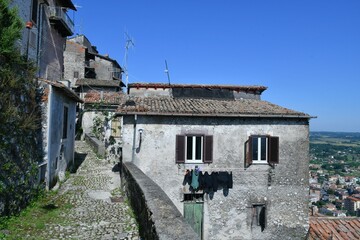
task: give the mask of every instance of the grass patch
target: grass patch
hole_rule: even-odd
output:
[[[55,198],[57,193],[48,192],[43,195],[36,200],[25,209],[17,216],[14,216],[0,219],[0,239],[45,239],[41,235],[42,231],[45,229],[47,224],[62,224],[66,222],[66,218],[62,217],[61,215],[69,211],[72,207],[72,205],[62,202]]]

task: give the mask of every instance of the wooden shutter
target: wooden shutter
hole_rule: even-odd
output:
[[[212,163],[213,161],[213,136],[209,135],[210,136],[204,136],[204,151],[203,162],[206,163]]]
[[[181,135],[176,135],[176,155],[175,157],[176,163],[185,163],[185,136]]]
[[[269,137],[269,150],[268,163],[273,166],[274,164],[278,164],[279,162],[279,137]]]
[[[244,151],[245,155],[244,163],[244,167],[247,168],[252,164],[252,137],[250,136],[248,140],[245,143],[245,147]]]

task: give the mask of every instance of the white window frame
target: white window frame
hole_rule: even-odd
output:
[[[255,164],[267,164],[268,160],[269,142],[268,136],[263,136],[259,135],[257,136],[252,136],[252,139],[257,139],[257,159],[252,159],[252,162]],[[261,159],[262,142],[261,139],[262,139],[265,138],[265,159]],[[252,144],[252,147],[251,158],[253,158],[253,152],[255,151],[254,146],[254,144]]]
[[[185,163],[201,163],[203,162],[204,144],[204,136],[202,135],[186,135],[185,138]],[[196,159],[196,137],[201,137],[201,146],[200,159]],[[193,139],[192,144],[192,158],[190,159],[186,158],[188,157],[187,154],[188,146],[187,142],[188,138],[192,138]]]

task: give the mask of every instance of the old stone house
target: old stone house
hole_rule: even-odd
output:
[[[123,71],[118,62],[107,55],[99,54],[96,47],[92,45],[90,41],[83,35],[78,35],[70,38],[66,42],[66,47],[64,53],[65,60],[64,65],[65,69],[64,74],[65,79],[71,80],[72,86],[83,98],[83,94],[91,90],[106,91],[106,92],[113,91],[120,91],[122,86],[124,86],[121,80]]]
[[[118,62],[107,55],[100,55],[95,45],[94,47],[85,35],[78,35],[67,39],[64,55],[65,61],[64,63],[65,67],[64,75],[66,79],[70,79],[72,88],[77,92],[81,99],[89,99],[93,98],[94,94],[99,97],[99,101],[95,104],[91,104],[88,102],[80,107],[79,121],[77,128],[83,133],[82,138],[86,134],[92,134],[96,121],[103,120],[108,116],[104,116],[105,112],[109,112],[109,118],[116,108],[110,106],[106,103],[102,107],[100,102],[107,97],[106,95],[119,93],[125,85],[122,83],[122,73],[123,71]],[[104,132],[102,137],[98,136],[103,142],[105,137],[109,137],[109,129],[111,125],[107,126],[108,123],[104,123]],[[89,98],[85,97],[89,93]]]
[[[308,177],[309,155],[309,122],[311,115],[289,109],[261,100],[261,93],[267,88],[262,86],[176,85],[149,83],[134,83],[128,85],[128,95],[120,101],[117,114],[122,120],[123,160],[132,162],[155,182],[156,182],[203,239],[280,239],[304,239],[308,228]]]
[[[20,16],[24,22],[24,29],[19,44],[21,53],[36,64],[38,70],[36,76],[39,80],[40,91],[42,92],[42,100],[41,104],[42,110],[42,146],[44,155],[44,159],[39,164],[39,180],[45,180],[47,189],[53,187],[59,177],[63,175],[68,165],[73,161],[74,155],[75,124],[76,118],[76,108],[77,102],[83,101],[69,87],[69,82],[63,78],[64,64],[63,51],[67,36],[71,36],[74,32],[74,24],[66,12],[69,10],[77,10],[71,0],[33,0],[29,1],[17,0],[13,0],[10,5],[17,8]]]

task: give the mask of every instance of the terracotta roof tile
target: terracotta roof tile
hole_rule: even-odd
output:
[[[360,239],[360,219],[356,218],[357,219],[351,218],[345,219],[323,218],[310,218],[310,225],[308,239],[311,240],[329,239],[338,240],[356,240]]]
[[[226,89],[236,91],[245,91],[243,92],[252,91],[259,91],[260,93],[267,89],[268,88],[264,86],[252,85],[253,86],[245,85],[209,85],[189,84],[171,84],[171,85],[163,83],[130,83],[129,85],[128,83],[128,88],[156,88],[154,89],[161,88],[165,89],[168,88],[197,88],[218,89]]]
[[[118,107],[117,112],[124,115],[129,114],[141,113],[149,115],[187,115],[191,116],[195,115],[218,116],[251,116],[255,117],[265,115],[269,117],[273,116],[276,117],[288,117],[311,118],[308,114],[288,109],[265,101],[249,99],[235,100],[204,99],[182,98],[160,97],[142,97],[128,96]]]
[[[96,86],[113,87],[120,87],[121,81],[115,80],[108,80],[90,79],[79,79],[76,81],[76,85],[79,86]]]
[[[121,104],[123,103],[125,98],[126,98],[125,94],[121,92],[103,92],[103,94],[100,93],[102,92],[96,91],[90,91],[84,95],[84,102],[88,104],[95,103],[114,104]]]

